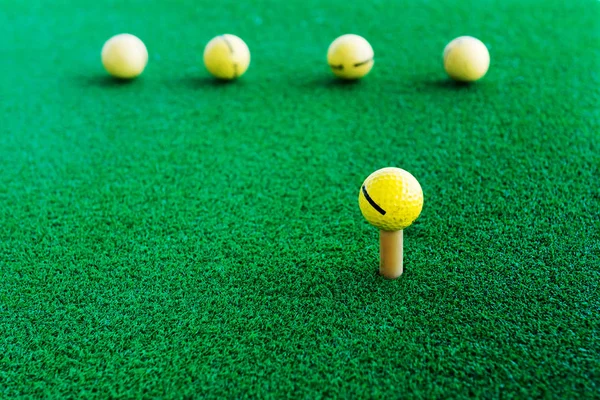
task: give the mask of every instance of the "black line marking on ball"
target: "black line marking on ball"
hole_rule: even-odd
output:
[[[356,63],[352,66],[356,67],[359,67],[363,65],[365,65],[373,61],[373,58],[369,59],[368,60],[357,63]]]
[[[362,189],[363,194],[370,205],[377,211],[381,214],[384,215],[386,214],[386,211],[381,208],[369,195],[366,189],[365,184],[364,186],[363,184]]]
[[[238,64],[236,63],[233,64],[234,73],[233,78],[237,78],[239,75],[238,68]]]
[[[228,40],[225,35],[223,35],[221,36],[228,48],[231,54],[234,54],[234,49],[232,45]]]
[[[329,64],[330,68],[336,70],[343,70],[344,68],[342,64],[338,65],[335,65]]]

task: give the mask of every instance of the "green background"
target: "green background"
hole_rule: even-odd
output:
[[[600,5],[598,1],[371,0],[207,1],[140,1],[18,2],[0,1],[0,113],[0,213],[0,397],[89,398],[273,397],[426,398],[475,396],[488,398],[593,397],[600,391],[599,247]],[[420,181],[426,198],[422,216],[405,231],[405,275],[390,282],[378,276],[378,231],[363,220],[357,205],[358,188],[369,173],[384,166],[404,167]],[[446,79],[440,56],[448,40],[466,33],[480,38],[490,49],[492,65],[484,80],[472,86],[456,86]],[[342,84],[333,79],[324,56],[333,38],[351,32],[365,36],[374,47],[376,63],[371,74],[358,84]],[[241,35],[252,51],[252,63],[245,77],[230,85],[212,81],[202,66],[202,48],[213,36],[224,33]],[[105,76],[99,56],[103,41],[120,32],[134,33],[146,43],[151,58],[142,78],[124,85]]]

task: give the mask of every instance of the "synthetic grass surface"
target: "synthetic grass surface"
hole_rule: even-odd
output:
[[[63,398],[301,397],[510,398],[598,396],[600,376],[599,309],[600,248],[599,37],[599,1],[444,0],[435,1],[323,1],[205,2],[91,1],[46,3],[1,1],[0,6],[1,57],[0,192],[0,397]],[[360,183],[373,171],[386,165],[407,169],[419,180],[426,196],[421,218],[405,231],[405,274],[394,282],[378,277],[378,232],[364,221],[356,204]],[[448,41],[464,33],[478,37],[490,48],[492,66],[483,81],[468,88],[448,83],[441,66],[441,52]],[[328,44],[338,35],[351,32],[365,36],[374,47],[376,63],[370,76],[356,85],[334,81],[324,60]],[[151,59],[141,79],[123,85],[106,77],[98,58],[103,41],[121,31],[136,34],[147,44]],[[249,72],[238,82],[223,85],[210,79],[200,63],[204,44],[221,32],[244,37],[253,55]]]

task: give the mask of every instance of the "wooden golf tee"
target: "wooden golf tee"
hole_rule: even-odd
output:
[[[380,230],[380,269],[378,273],[388,279],[394,279],[399,277],[403,272],[403,230],[395,231],[386,231]]]

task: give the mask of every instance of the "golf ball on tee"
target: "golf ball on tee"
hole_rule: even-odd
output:
[[[140,75],[144,70],[148,61],[148,53],[145,45],[140,39],[133,35],[124,33],[126,34],[119,34],[110,38],[103,46],[101,54],[102,63],[107,72],[114,77],[124,79],[131,79]]]
[[[400,168],[388,167],[376,171],[367,177],[359,191],[359,207],[364,218],[372,225],[384,231],[397,231],[402,230],[411,225],[420,215],[423,205],[423,193],[420,185],[413,175]]]

